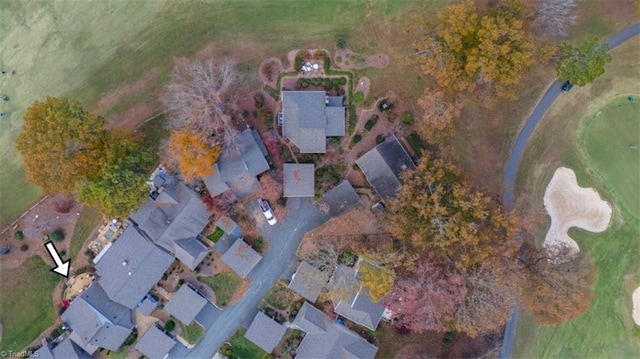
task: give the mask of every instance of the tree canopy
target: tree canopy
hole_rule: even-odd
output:
[[[168,144],[163,159],[167,166],[178,170],[186,181],[190,181],[197,178],[205,178],[213,173],[213,166],[220,154],[220,146],[208,144],[201,134],[197,132],[183,129],[172,133],[168,140]]]
[[[362,286],[368,287],[368,292],[373,302],[379,302],[391,289],[395,278],[395,274],[393,270],[382,266],[376,266],[364,260],[360,265],[359,272],[360,282]]]
[[[73,101],[63,98],[48,97],[44,102],[36,101],[27,109],[24,118],[24,126],[16,141],[16,148],[22,155],[29,180],[43,189],[45,193],[71,193],[74,189],[75,183],[84,176],[100,174],[108,148],[107,132],[104,127],[104,120],[99,116],[86,112],[78,101]]]
[[[558,59],[556,68],[558,77],[560,81],[568,81],[579,86],[583,86],[592,82],[604,73],[606,64],[611,61],[611,56],[608,52],[608,43],[600,44],[597,39],[594,38],[576,46],[566,43],[560,46]]]

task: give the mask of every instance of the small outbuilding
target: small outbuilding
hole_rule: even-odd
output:
[[[284,197],[313,197],[315,193],[315,173],[314,164],[304,164],[284,163],[284,182],[283,189]]]

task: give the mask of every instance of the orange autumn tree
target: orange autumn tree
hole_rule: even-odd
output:
[[[163,156],[164,161],[167,166],[180,172],[186,182],[199,178],[205,178],[213,173],[213,166],[220,154],[220,146],[216,145],[213,146],[208,144],[201,134],[197,132],[183,129],[171,133],[165,150]]]

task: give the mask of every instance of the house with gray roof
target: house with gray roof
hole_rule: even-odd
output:
[[[314,164],[285,163],[283,169],[283,193],[284,197],[313,197],[315,193],[315,173]]]
[[[149,316],[157,306],[157,301],[149,294],[147,294],[139,303],[137,307],[136,306],[136,311],[141,314],[147,316]]]
[[[208,252],[208,247],[197,239],[209,220],[210,215],[198,194],[175,177],[162,172],[155,175],[152,186],[156,189],[151,193],[151,198],[141,206],[139,210],[131,215],[131,219],[144,233],[147,237],[157,245],[178,258],[183,263],[192,270],[201,262]]]
[[[382,317],[385,310],[384,304],[380,303],[374,303],[368,293],[367,287],[362,287],[357,277],[357,272],[354,268],[343,266],[337,266],[335,269],[329,284],[330,287],[337,288],[336,292],[341,293],[340,297],[332,300],[334,307],[334,311],[338,314],[356,323],[366,327],[372,330],[376,329]]]
[[[329,279],[329,273],[322,271],[303,261],[300,264],[292,277],[288,287],[303,297],[311,302],[315,302],[320,293]]]
[[[86,352],[92,355],[99,347],[117,351],[121,346],[134,328],[133,313],[131,309],[110,299],[99,282],[93,282],[80,296],[76,297],[68,308],[62,313],[61,318],[71,330],[70,339]]]
[[[267,353],[271,353],[281,340],[286,330],[285,326],[277,322],[262,312],[259,311],[245,334],[245,338],[252,342],[262,349]]]
[[[164,308],[167,312],[175,317],[183,323],[187,325],[191,324],[197,316],[207,304],[207,299],[189,284],[184,284],[178,290]]]
[[[397,198],[397,191],[401,184],[401,176],[404,170],[415,170],[416,165],[406,151],[395,135],[390,135],[385,141],[366,153],[355,161],[356,163],[363,172],[367,180],[382,199]]]
[[[296,359],[330,359],[339,358],[370,359],[374,358],[378,348],[344,326],[337,323],[319,310],[308,303],[306,301],[293,321],[293,326],[307,333],[297,349]]]
[[[30,355],[30,358],[37,359],[90,359],[93,357],[90,355],[77,345],[67,336],[59,343],[47,343]]]
[[[241,238],[238,238],[221,258],[221,261],[231,268],[235,272],[243,278],[247,276],[255,266],[261,260],[262,256],[258,253]]]
[[[231,189],[238,198],[242,199],[255,190],[261,188],[257,179],[258,175],[270,169],[270,166],[267,160],[268,152],[258,132],[254,129],[246,129],[233,139],[236,146],[236,151],[227,151],[218,159],[214,165],[214,171],[212,175],[204,179],[205,186],[206,186],[210,195],[215,197]]]
[[[242,232],[240,228],[236,222],[232,219],[225,215],[221,215],[217,220],[215,224],[219,228],[226,234],[235,236],[237,238],[242,236]]]
[[[171,335],[161,328],[156,325],[152,325],[137,342],[135,347],[138,351],[150,359],[164,359],[168,357],[170,351],[176,344],[176,340]]]
[[[128,226],[111,247],[96,264],[96,269],[100,276],[99,283],[110,299],[130,309],[135,308],[150,290],[162,277],[173,261],[173,257],[142,236],[134,226]]]
[[[302,153],[326,153],[326,137],[345,135],[345,109],[342,96],[329,96],[323,91],[282,91],[283,135],[296,145]]]

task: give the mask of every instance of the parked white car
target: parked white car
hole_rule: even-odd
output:
[[[258,198],[257,201],[263,213],[266,218],[269,225],[273,225],[277,223],[277,221],[275,217],[274,212],[268,201],[262,198]]]

